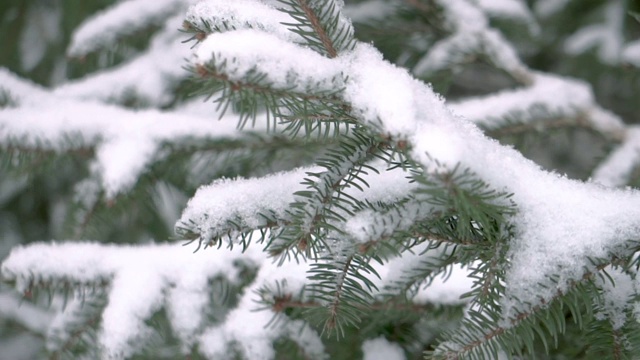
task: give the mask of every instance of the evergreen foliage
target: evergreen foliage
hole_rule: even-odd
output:
[[[640,235],[640,131],[636,125],[640,111],[640,3],[628,0],[352,0],[146,0],[88,2],[9,1],[0,4],[0,216],[0,349],[0,358],[104,359],[424,359],[574,358],[625,359],[640,353],[638,290]]]

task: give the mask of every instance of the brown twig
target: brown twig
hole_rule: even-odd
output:
[[[333,45],[333,43],[322,26],[319,19],[316,15],[312,8],[308,5],[306,0],[297,0],[300,6],[304,12],[307,18],[310,22],[312,28],[317,35],[327,52],[330,58],[334,58],[338,55],[336,50]]]

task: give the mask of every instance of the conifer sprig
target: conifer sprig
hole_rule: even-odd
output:
[[[351,50],[355,44],[353,29],[349,21],[342,16],[341,11],[341,7],[336,0],[327,1],[309,0],[277,0],[285,6],[280,10],[290,15],[292,19],[297,21],[294,23],[284,23],[283,25],[290,27],[290,30],[299,35],[306,40],[308,46],[322,54],[330,58],[336,58],[340,52]]]
[[[296,202],[290,205],[291,210],[290,215],[294,220],[279,237],[278,241],[266,245],[273,254],[280,254],[288,249],[298,249],[304,253],[306,258],[312,258],[325,251],[332,251],[332,246],[322,240],[331,232],[342,233],[339,224],[345,221],[345,216],[352,215],[354,198],[343,191],[348,188],[354,188],[362,191],[366,186],[366,181],[360,178],[360,174],[369,171],[378,172],[375,168],[366,165],[376,154],[382,145],[356,132],[352,139],[344,139],[337,148],[329,150],[325,156],[317,160],[317,164],[327,169],[320,173],[308,173],[309,178],[304,179],[303,184],[309,189],[296,192]]]
[[[581,280],[573,282],[564,290],[560,290],[549,300],[541,300],[540,304],[531,306],[526,310],[521,310],[506,319],[496,316],[502,312],[504,289],[499,283],[503,280],[495,279],[499,286],[491,285],[491,293],[483,291],[486,275],[477,278],[475,291],[465,296],[475,294],[471,307],[463,321],[463,326],[455,331],[446,333],[445,340],[438,349],[426,353],[428,359],[472,358],[480,358],[484,356],[498,357],[501,352],[523,355],[536,353],[538,342],[542,343],[543,349],[547,352],[558,346],[559,338],[564,335],[567,328],[567,322],[570,318],[581,330],[594,329],[601,329],[612,334],[612,338],[599,338],[590,351],[606,353],[612,359],[619,359],[622,353],[630,356],[632,348],[637,347],[637,342],[620,344],[617,331],[611,329],[611,320],[598,320],[597,316],[598,308],[602,302],[602,290],[594,281],[599,278],[606,282],[615,282],[607,274],[607,268],[624,262],[615,255],[610,259],[598,262],[594,260],[594,270],[585,270]],[[483,303],[491,305],[487,308],[472,305],[483,296]],[[625,316],[624,325],[634,327],[635,320]],[[550,337],[554,344],[548,343]],[[605,339],[613,339],[611,343]]]
[[[287,131],[295,135],[304,127],[306,134],[316,133],[321,134],[331,128],[331,124],[336,124],[336,117],[345,117],[351,122],[355,121],[342,110],[346,105],[338,96],[341,89],[329,91],[315,91],[301,92],[293,87],[274,87],[266,74],[256,70],[252,71],[242,80],[231,80],[226,72],[227,59],[218,60],[214,55],[208,63],[195,65],[191,70],[197,76],[199,87],[208,98],[215,96],[215,102],[222,117],[230,108],[240,113],[238,128],[242,129],[250,122],[252,127],[256,127],[256,117],[265,109],[267,116],[267,128],[274,129],[276,125],[286,113],[285,124],[289,124]],[[329,115],[326,119],[321,115],[313,114],[337,114],[343,115]],[[304,121],[292,121],[292,119],[301,119]]]

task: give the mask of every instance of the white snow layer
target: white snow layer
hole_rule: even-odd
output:
[[[532,73],[533,82],[530,86],[512,90],[506,90],[493,94],[476,98],[469,98],[449,104],[449,109],[486,129],[498,129],[509,125],[514,122],[519,124],[528,123],[537,126],[534,121],[552,117],[565,120],[574,118],[576,123],[583,121],[596,130],[615,139],[620,139],[626,130],[623,121],[616,116],[600,108],[596,105],[594,96],[588,84],[578,80],[540,73]],[[538,126],[544,126],[543,122]]]
[[[274,88],[302,91],[310,88],[315,91],[332,90],[341,85],[332,80],[341,81],[339,69],[334,62],[312,50],[279,38],[275,35],[254,30],[249,29],[223,33],[215,33],[210,35],[201,44],[195,52],[195,62],[205,64],[214,59],[218,61],[224,59],[228,60],[223,70],[225,74],[232,80],[240,81],[255,71],[261,74],[265,74]],[[282,56],[283,54],[296,54],[296,62]],[[235,59],[245,59],[248,61],[231,61]],[[278,49],[277,53],[272,49]]]
[[[292,18],[285,13],[266,3],[254,0],[220,0],[210,1],[201,1],[189,7],[186,16],[187,21],[204,26],[203,21],[206,21],[211,28],[230,29],[240,30],[241,29],[257,29],[275,35],[284,40],[297,41],[301,40],[299,36],[293,32],[288,30],[282,23],[292,22]]]
[[[626,13],[625,6],[621,0],[611,0],[606,3],[604,11],[605,16],[604,23],[600,24],[587,26],[580,29],[566,39],[564,48],[567,53],[575,55],[581,54],[593,48],[597,48],[597,56],[605,64],[615,65],[619,62],[624,42],[623,28],[624,20]]]
[[[129,357],[137,350],[136,343],[142,343],[149,332],[144,322],[163,306],[167,310],[172,328],[188,353],[197,342],[201,351],[211,358],[224,358],[232,343],[251,359],[274,359],[272,341],[282,337],[287,337],[300,344],[309,355],[320,358],[324,351],[319,335],[299,321],[285,321],[278,327],[267,327],[275,313],[267,310],[256,312],[255,294],[266,286],[274,287],[276,281],[280,281],[281,289],[286,293],[299,293],[306,281],[307,264],[292,262],[279,266],[256,246],[245,251],[204,251],[193,253],[192,248],[179,245],[146,245],[130,246],[89,243],[37,243],[24,247],[16,247],[2,264],[2,277],[16,281],[18,290],[26,291],[33,276],[91,285],[107,282],[108,302],[103,313],[99,338],[105,357],[117,359]],[[259,270],[256,278],[241,294],[238,305],[217,325],[203,329],[203,318],[210,303],[210,279],[222,277],[233,283],[239,283],[242,269],[239,262]]]
[[[104,70],[65,84],[52,90],[48,90],[21,79],[0,67],[0,84],[17,106],[0,110],[0,143],[10,144],[19,141],[25,144],[49,150],[62,151],[75,148],[95,147],[96,157],[91,168],[100,178],[107,197],[111,198],[130,189],[149,164],[161,156],[158,152],[162,143],[188,137],[202,138],[235,137],[239,132],[235,130],[236,119],[231,118],[218,122],[214,105],[209,104],[210,111],[206,117],[183,114],[179,111],[133,110],[97,102],[110,102],[124,100],[131,95],[151,105],[163,105],[172,98],[166,98],[173,86],[189,74],[181,66],[190,51],[188,46],[179,41],[182,36],[177,30],[181,25],[183,16],[167,18],[165,25],[152,40],[149,49],[137,57],[115,68]],[[118,4],[77,31],[90,42],[101,32],[107,32],[110,27],[122,25],[117,15],[132,6],[138,10],[146,9],[153,12],[157,10],[177,12],[174,2],[166,1],[162,4],[150,3],[145,0],[133,0]]]
[[[195,340],[194,336],[199,329],[204,308],[208,302],[209,292],[208,280],[216,276],[222,276],[232,282],[237,282],[240,269],[233,263],[239,260],[256,265],[264,255],[259,251],[248,251],[241,255],[222,251],[193,253],[192,249],[179,245],[150,245],[134,247],[116,246],[88,243],[69,243],[65,244],[47,243],[14,248],[2,265],[2,275],[8,279],[15,279],[19,290],[27,290],[30,275],[35,275],[87,284],[100,283],[102,279],[111,282],[109,289],[109,301],[102,317],[102,327],[99,340],[109,354],[117,358],[129,356],[134,349],[130,346],[131,342],[145,333],[144,321],[166,303],[174,330],[185,344],[192,344]]]
[[[306,272],[309,268],[307,263],[287,262],[281,266],[265,257],[256,279],[244,292],[237,307],[230,312],[222,324],[207,328],[199,338],[200,349],[209,359],[228,358],[230,346],[236,345],[243,354],[244,358],[261,360],[274,359],[275,353],[272,344],[277,338],[288,337],[300,345],[311,358],[323,358],[324,349],[319,334],[300,321],[287,321],[282,314],[277,314],[269,310],[255,311],[258,306],[256,302],[256,293],[266,285],[273,286],[276,281],[280,281],[281,288],[284,293],[294,294],[299,293],[306,282]],[[267,326],[272,320],[274,316],[278,316],[282,320],[286,320],[275,326]],[[267,293],[263,296],[271,296],[276,295]]]
[[[130,0],[121,2],[88,18],[74,31],[68,51],[68,55],[74,57],[81,57],[93,51],[115,45],[120,38],[133,34],[150,26],[162,24],[165,19],[178,12],[185,6],[185,0]]]
[[[383,337],[378,337],[380,338],[370,339],[365,341],[362,346],[363,360],[402,360],[406,359],[405,355],[401,347],[397,344],[392,343]]]
[[[421,76],[468,62],[479,55],[484,55],[497,67],[506,71],[523,82],[529,82],[527,68],[520,60],[515,50],[500,32],[490,27],[488,19],[479,6],[474,4],[468,0],[438,0],[439,5],[443,7],[445,19],[451,35],[435,43],[414,67],[413,72],[419,76]]]
[[[626,137],[622,143],[617,148],[612,151],[604,161],[600,163],[594,171],[592,179],[593,181],[609,187],[618,187],[626,185],[634,171],[640,164],[640,127],[636,126],[632,126],[627,129]]]
[[[107,197],[111,198],[133,186],[147,165],[158,156],[159,147],[163,142],[191,136],[203,137],[232,137],[238,135],[235,118],[219,122],[210,118],[203,118],[153,110],[130,111],[116,106],[86,101],[82,102],[60,97],[46,97],[28,107],[8,108],[0,111],[0,142],[7,143],[19,138],[21,143],[41,148],[59,151],[87,146],[96,146],[96,157],[93,168],[98,172]],[[64,140],[77,137],[76,141],[70,142]]]
[[[255,228],[265,225],[266,219],[261,214],[267,215],[272,214],[281,218],[285,217],[289,205],[295,200],[294,192],[305,189],[300,183],[308,171],[318,171],[318,168],[301,168],[293,171],[280,173],[261,178],[232,180],[226,179],[215,180],[212,184],[200,187],[188,204],[179,221],[180,227],[187,227],[204,238],[215,237],[221,229],[225,229],[228,221],[241,221],[240,225]]]
[[[475,0],[475,3],[483,10],[492,16],[503,17],[511,19],[521,19],[529,22],[533,17],[526,3],[522,0]]]
[[[540,0],[534,3],[534,12],[539,16],[543,18],[550,17],[564,9],[571,0]]]
[[[625,324],[627,320],[627,311],[631,309],[634,305],[634,298],[638,291],[636,280],[627,273],[618,268],[607,267],[606,271],[609,277],[596,277],[595,281],[602,289],[602,294],[601,303],[597,310],[595,317],[600,320],[607,320],[611,322],[614,331],[621,329]]]
[[[54,314],[50,311],[44,310],[26,302],[25,304],[24,300],[12,294],[1,292],[0,295],[0,317],[4,319],[9,319],[19,324],[35,334],[45,334],[52,320]]]
[[[375,263],[371,264],[380,277],[371,279],[379,291],[374,292],[373,296],[396,294],[399,288],[405,288],[403,280],[412,275],[417,269],[424,268],[424,264],[435,262],[450,250],[445,248],[429,249],[429,243],[425,242],[414,247],[400,256],[392,258],[384,264]],[[469,268],[457,265],[439,273],[434,273],[430,279],[425,279],[425,285],[421,286],[413,296],[412,301],[419,304],[440,304],[444,305],[463,304],[467,302],[462,295],[472,290],[473,278],[469,277]]]
[[[41,98],[47,96],[47,90],[39,85],[31,82],[31,81],[20,78],[4,67],[0,67],[0,90],[6,91],[10,98],[17,103],[16,105],[35,103]]]
[[[631,64],[637,67],[640,67],[640,40],[636,40],[627,44],[623,51],[622,56],[622,60],[627,63]]]
[[[256,228],[266,225],[266,218],[262,215],[273,216],[279,219],[289,219],[290,204],[296,200],[294,193],[307,189],[301,183],[306,177],[311,178],[306,173],[317,173],[325,170],[319,166],[311,168],[301,168],[291,171],[283,172],[260,178],[244,179],[224,179],[216,180],[211,184],[200,187],[188,204],[178,222],[178,226],[192,231],[200,235],[204,239],[225,235],[228,228],[227,222],[232,221],[243,227]],[[400,169],[385,171],[381,163],[373,167],[380,167],[380,173],[372,172],[366,176],[362,175],[370,186],[362,192],[355,188],[351,188],[344,191],[350,196],[356,199],[377,202],[392,203],[409,194],[416,185],[409,182],[406,173]]]
[[[69,82],[55,89],[53,94],[74,97],[81,99],[94,99],[107,102],[124,101],[131,97],[135,97],[145,103],[152,105],[164,105],[172,100],[171,89],[190,74],[180,66],[191,51],[189,47],[179,41],[186,36],[175,30],[181,26],[183,17],[181,14],[167,20],[162,30],[152,38],[148,49],[134,58],[120,65],[93,73],[80,79]]]

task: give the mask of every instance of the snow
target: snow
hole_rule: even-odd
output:
[[[563,10],[571,0],[540,0],[534,3],[534,11],[539,17],[546,18],[552,16]]]
[[[288,23],[292,22],[292,18],[284,12],[278,11],[275,7],[261,1],[249,0],[210,0],[206,1],[201,1],[189,7],[186,16],[186,20],[199,26],[205,29],[203,21],[207,22],[212,28],[217,28],[222,29],[229,28],[238,30],[243,29],[257,29],[273,35],[283,40],[287,40],[297,42],[301,40],[299,36],[287,29],[282,23]]]
[[[116,106],[86,101],[80,102],[63,98],[53,97],[32,106],[6,109],[0,112],[0,143],[11,143],[12,139],[20,139],[21,143],[46,149],[61,151],[88,146],[96,146],[96,157],[93,167],[100,176],[107,198],[111,198],[133,186],[148,164],[156,158],[161,144],[192,136],[196,136],[200,138],[237,137],[239,133],[236,129],[236,120],[227,118],[226,121],[217,122],[212,119],[151,110],[129,111]],[[66,138],[73,137],[76,141],[69,143]],[[15,121],[18,117],[22,121]]]
[[[296,201],[295,192],[307,189],[301,182],[306,178],[314,179],[306,174],[322,172],[325,168],[309,167],[274,174],[266,177],[246,179],[221,179],[199,188],[189,202],[176,226],[181,231],[188,230],[199,235],[201,239],[211,239],[226,235],[231,221],[245,228],[258,228],[267,224],[264,215],[285,221],[290,219],[290,204]],[[406,173],[400,169],[385,171],[383,164],[373,165],[380,169],[380,173],[370,172],[364,178],[370,186],[362,192],[355,188],[347,189],[346,194],[358,200],[391,203],[407,195],[416,186],[408,181]]]
[[[586,26],[580,29],[565,40],[565,50],[568,54],[577,55],[581,54],[595,47],[597,48],[597,56],[603,63],[613,65],[618,64],[624,43],[623,30],[625,11],[625,7],[621,0],[611,0],[605,6],[605,18],[604,23],[595,25]]]
[[[451,34],[433,45],[414,67],[413,72],[420,76],[462,64],[472,61],[479,55],[485,55],[497,67],[503,69],[522,82],[528,82],[527,68],[520,60],[515,50],[504,38],[499,32],[494,29],[490,28],[488,19],[479,7],[466,0],[443,1],[443,0],[438,2],[444,9],[444,15]]]
[[[398,289],[404,289],[404,285],[407,279],[412,277],[415,272],[425,268],[425,264],[438,264],[443,255],[450,253],[451,248],[444,246],[433,249],[429,248],[430,242],[425,242],[415,246],[409,251],[404,252],[401,256],[393,257],[383,264],[373,263],[373,267],[380,277],[372,279],[379,292],[374,292],[374,296],[381,296],[383,300],[385,295],[397,293]],[[467,303],[467,299],[461,299],[462,295],[472,290],[474,279],[469,276],[470,272],[467,266],[456,265],[451,267],[447,267],[439,272],[435,272],[425,279],[423,283],[411,298],[414,303],[423,304],[452,305]]]
[[[304,349],[306,354],[314,354],[318,357],[324,357],[324,347],[317,332],[313,331],[305,324],[299,321],[288,321],[281,315],[267,309],[260,311],[255,311],[257,306],[255,296],[266,286],[273,286],[276,281],[281,281],[283,293],[298,294],[306,282],[306,272],[309,266],[305,263],[288,262],[280,266],[270,261],[263,262],[256,279],[244,292],[237,307],[230,312],[221,324],[207,328],[199,339],[199,347],[207,358],[228,358],[230,345],[235,344],[246,359],[273,359],[275,355],[272,343],[280,337],[290,337],[295,341],[305,345]],[[276,326],[268,326],[272,321],[275,315],[282,321]]]
[[[514,220],[518,228],[517,236],[510,249],[511,268],[507,273],[506,283],[509,293],[519,298],[516,304],[505,298],[506,316],[512,308],[522,310],[526,302],[536,303],[542,299],[549,300],[556,296],[558,290],[562,291],[566,289],[570,281],[580,279],[586,269],[594,270],[594,266],[588,259],[606,259],[625,245],[626,239],[637,238],[640,234],[640,227],[637,221],[639,215],[640,195],[636,190],[617,191],[565,179],[552,174],[534,176],[535,181],[527,181],[522,176],[515,179],[523,182],[511,188],[515,194],[513,199],[519,206],[518,220]],[[554,274],[558,276],[559,283],[557,288],[546,286],[549,282],[548,274]],[[528,171],[524,175],[532,176],[532,172]],[[505,176],[513,175],[505,172]]]
[[[320,334],[319,334],[302,321],[297,320],[290,323],[288,325],[285,329],[287,331],[286,335],[294,341],[302,349],[304,349],[309,358],[324,359],[328,359]]]
[[[486,129],[499,129],[514,122],[521,123],[531,123],[537,120],[551,117],[562,119],[571,119],[584,118],[594,129],[618,139],[625,130],[623,121],[614,115],[600,109],[596,106],[593,94],[589,86],[582,81],[546,74],[533,72],[533,84],[527,87],[506,90],[486,96],[474,98],[468,98],[458,102],[449,103],[449,109]]]
[[[507,296],[503,301],[505,317],[515,316],[515,312],[526,310],[526,304],[534,304],[543,299],[547,302],[556,295],[558,290],[565,290],[571,280],[579,279],[585,270],[595,267],[588,259],[606,258],[625,244],[626,239],[640,237],[640,225],[637,221],[640,215],[640,193],[634,190],[618,191],[570,180],[552,173],[547,173],[512,149],[500,146],[497,142],[486,138],[478,131],[471,128],[459,127],[458,131],[446,133],[448,138],[461,144],[459,162],[464,167],[468,167],[496,189],[514,194],[512,198],[518,207],[518,214],[512,220],[516,228],[516,236],[511,243],[509,258],[511,266],[506,275],[507,290],[517,301]],[[558,287],[549,286],[548,274],[559,275]],[[422,160],[423,165],[428,169],[433,167],[428,158],[420,158],[417,153],[414,158]],[[457,163],[446,163],[442,164],[451,168]]]
[[[450,273],[435,277],[429,286],[424,287],[416,294],[415,301],[425,303],[429,303],[447,305],[463,304],[467,302],[467,299],[462,299],[462,295],[472,290],[473,286],[473,280],[469,275],[469,269],[465,266],[456,265],[449,269]]]
[[[221,122],[217,122],[213,104],[209,104],[209,115],[199,116],[153,110],[134,111],[93,101],[111,102],[115,100],[124,101],[129,96],[134,95],[151,105],[162,105],[173,99],[167,97],[169,90],[189,74],[179,66],[189,54],[189,48],[178,41],[181,34],[175,30],[181,25],[182,15],[167,19],[163,29],[152,39],[149,50],[134,59],[115,68],[96,73],[84,78],[68,83],[49,91],[20,79],[6,70],[0,68],[0,84],[8,90],[11,97],[20,107],[0,110],[0,143],[10,144],[18,140],[32,146],[59,151],[85,147],[95,147],[96,157],[91,167],[101,180],[108,199],[131,188],[150,163],[159,158],[160,144],[188,137],[200,138],[237,137],[240,132],[235,130],[236,119],[227,118]],[[98,17],[99,21],[87,23],[92,25],[81,29],[77,33],[90,39],[101,29],[122,25],[117,15],[127,7],[149,6],[143,1],[134,0],[119,4]],[[166,5],[165,11],[177,11],[169,3],[153,4],[152,12]]]
[[[351,55],[349,74],[349,81],[343,95],[347,101],[356,105],[357,115],[364,121],[374,126],[380,126],[376,122],[383,118],[394,118],[394,122],[388,125],[387,131],[394,135],[413,132],[416,126],[413,120],[416,118],[415,103],[419,100],[415,98],[413,92],[403,92],[405,83],[414,81],[406,71],[394,71],[398,69],[394,65],[382,61],[382,55],[369,45],[359,44]],[[383,97],[385,102],[379,102]],[[428,97],[420,100],[429,100]]]
[[[162,306],[167,306],[172,326],[185,345],[193,344],[195,335],[199,332],[205,307],[208,303],[208,280],[220,275],[232,283],[239,282],[240,269],[234,264],[239,260],[251,266],[259,265],[267,256],[259,250],[248,250],[243,253],[222,251],[193,253],[193,249],[178,244],[129,246],[121,245],[107,245],[92,243],[53,243],[34,243],[26,247],[16,247],[2,264],[2,277],[17,281],[18,291],[24,291],[28,288],[32,275],[49,279],[58,279],[85,284],[98,284],[105,280],[111,283],[107,288],[109,300],[103,313],[99,342],[105,349],[105,354],[115,358],[127,357],[137,349],[132,344],[143,339],[148,332],[143,322]],[[304,276],[304,270],[295,272]],[[254,307],[248,306],[246,312]]]
[[[468,33],[488,28],[488,19],[477,6],[466,0],[438,0],[437,3],[444,8],[444,15],[452,32]]]
[[[336,63],[310,49],[302,47],[282,39],[274,35],[253,30],[240,30],[227,33],[215,33],[210,35],[201,44],[195,52],[195,61],[199,64],[206,64],[213,60],[218,64],[224,64],[223,71],[231,80],[241,81],[254,72],[266,75],[265,79],[274,89],[287,89],[301,91],[308,89],[313,89],[318,92],[329,91],[341,86],[341,75]],[[295,61],[282,55],[296,53]],[[243,61],[233,61],[233,59],[243,59]]]
[[[120,38],[131,35],[150,26],[161,24],[165,19],[178,12],[185,4],[185,0],[130,0],[121,2],[86,19],[73,33],[71,43],[67,52],[70,57],[81,57],[94,51],[115,45]]]
[[[36,103],[40,101],[42,97],[47,96],[46,89],[36,84],[24,79],[20,78],[4,67],[0,67],[0,89],[7,91],[13,100],[17,101],[18,105]]]
[[[623,51],[622,56],[622,60],[627,63],[631,64],[637,67],[640,67],[640,40],[636,40],[627,44]]]
[[[135,96],[150,105],[164,105],[174,99],[169,95],[173,87],[180,81],[191,74],[179,66],[190,53],[189,47],[179,41],[185,36],[175,30],[180,27],[184,16],[178,15],[167,20],[163,28],[152,40],[148,49],[134,58],[118,66],[93,73],[80,79],[68,82],[54,89],[54,94],[67,97],[74,97],[80,99],[94,99],[107,102],[120,101],[126,101],[128,97]]]
[[[604,277],[595,277],[596,284],[600,286],[602,290],[602,296],[601,303],[595,314],[595,318],[599,320],[609,320],[614,331],[618,331],[624,326],[627,321],[627,312],[633,305],[634,299],[637,293],[637,283],[629,274],[618,268],[612,268],[610,267],[605,270],[610,278]]]
[[[132,95],[150,105],[164,105],[173,99],[166,96],[174,86],[189,74],[179,66],[189,54],[189,46],[180,43],[179,38],[184,36],[175,30],[181,26],[183,15],[170,17],[170,13],[178,11],[182,5],[174,1],[159,3],[140,0],[133,0],[118,4],[93,18],[78,29],[72,51],[91,51],[87,46],[104,46],[101,42],[114,40],[96,38],[113,27],[120,27],[133,19],[130,14],[120,17],[123,12],[145,9],[143,21],[136,17],[137,25],[164,22],[163,27],[151,41],[149,49],[139,56],[117,67],[99,72],[48,91],[18,78],[6,70],[0,68],[0,86],[6,87],[10,95],[21,107],[6,109],[0,112],[0,143],[10,144],[18,140],[32,146],[59,151],[85,147],[95,147],[96,156],[91,167],[101,180],[107,198],[111,198],[130,189],[151,162],[159,158],[160,144],[188,137],[201,138],[237,137],[241,133],[235,130],[236,119],[227,118],[217,123],[213,104],[209,104],[209,114],[198,116],[153,110],[132,111],[98,102],[126,101]],[[285,29],[281,33],[292,33]],[[282,14],[270,8],[273,13]]]
[[[345,99],[354,106],[354,112],[362,121],[399,140],[408,138],[415,147],[412,152],[417,159],[436,155],[440,155],[439,161],[457,162],[460,154],[457,150],[460,144],[450,136],[440,136],[454,131],[458,124],[448,121],[454,116],[444,105],[444,100],[425,84],[411,77],[407,71],[382,60],[381,54],[369,45],[359,44],[351,54],[352,59],[348,59],[349,75],[344,94]],[[424,136],[426,140],[421,140]]]
[[[401,347],[397,344],[392,343],[383,337],[378,337],[380,338],[370,339],[365,341],[362,346],[363,356],[363,360],[402,360],[406,359],[405,355]]]
[[[618,147],[611,152],[605,160],[600,163],[593,173],[592,181],[596,182],[608,187],[621,187],[628,183],[633,172],[640,164],[640,127],[636,126],[630,126],[627,131],[625,140]]]
[[[0,315],[2,319],[11,319],[35,334],[45,334],[47,329],[53,318],[53,315],[51,311],[44,310],[34,305],[26,303],[16,295],[9,294],[2,292],[4,293],[0,293]]]
[[[394,232],[407,229],[416,221],[427,216],[428,212],[433,209],[426,206],[412,203],[403,207],[402,211],[394,212],[390,216],[387,214],[379,214],[371,210],[367,210],[356,213],[353,217],[349,218],[344,226],[345,232],[353,239],[357,242],[364,244],[391,236]]]
[[[220,179],[207,186],[200,187],[194,196],[189,201],[178,224],[183,227],[199,234],[202,239],[216,238],[227,232],[227,222],[241,220],[243,226],[254,228],[266,225],[266,220],[261,214],[267,215],[272,214],[279,218],[286,218],[288,207],[295,199],[294,192],[305,189],[300,183],[307,172],[321,170],[318,168],[301,168],[292,171],[274,174],[264,178],[246,179]]]

